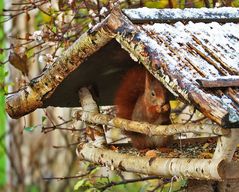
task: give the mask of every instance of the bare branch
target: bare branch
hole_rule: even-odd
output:
[[[72,176],[58,177],[43,177],[43,179],[48,181],[51,180],[61,180],[74,179],[83,177],[89,175],[92,170],[88,171],[87,173],[79,175]]]
[[[164,136],[177,134],[178,133],[185,133],[189,132],[198,133],[210,133],[218,135],[225,135],[230,134],[230,129],[224,129],[217,125],[213,124],[205,124],[201,122],[196,123],[178,124],[162,125],[158,125],[150,124],[146,122],[138,122],[116,117],[113,117],[109,115],[101,114],[96,114],[88,112],[84,112],[85,114],[86,115],[82,116],[83,111],[77,111],[76,114],[76,118],[85,121],[97,124],[102,124],[115,127],[116,128],[124,129],[124,130],[137,132],[152,136],[155,135],[164,135]]]

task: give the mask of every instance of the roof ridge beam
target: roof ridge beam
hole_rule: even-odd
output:
[[[199,8],[201,9],[196,8],[174,9],[161,9],[149,8],[143,7],[145,8],[129,9],[124,9],[123,11],[126,16],[134,23],[146,23],[150,22],[165,23],[175,23],[179,21],[186,22],[190,21],[195,22],[202,22],[206,23],[213,22],[218,22],[222,23],[231,22],[239,22],[239,9],[237,8],[228,7],[216,8]]]

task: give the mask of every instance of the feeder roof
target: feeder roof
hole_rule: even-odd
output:
[[[187,9],[183,10],[175,9],[160,10],[156,9],[141,8],[121,11],[116,9],[103,21],[83,35],[51,66],[38,77],[32,80],[30,84],[7,98],[7,111],[13,117],[19,117],[32,111],[39,107],[56,106],[79,106],[77,91],[82,86],[92,84],[96,86],[99,91],[99,104],[112,104],[113,97],[121,76],[133,64],[129,57],[141,63],[170,91],[176,96],[196,106],[198,110],[217,123],[224,127],[239,127],[239,90],[237,86],[221,87],[212,88],[203,86],[202,81],[215,81],[220,80],[226,82],[237,81],[239,76],[239,9],[233,8],[203,9]]]

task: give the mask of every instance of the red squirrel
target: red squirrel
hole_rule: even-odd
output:
[[[154,124],[170,124],[170,107],[169,103],[168,92],[160,82],[155,78],[146,70],[142,67],[135,67],[126,72],[126,73],[123,77],[115,96],[115,104],[117,109],[116,116],[119,117],[131,120],[142,121],[148,122]],[[162,146],[166,146],[172,138],[171,136],[153,136],[151,137],[140,133],[125,131],[126,135],[130,136],[132,143],[132,145],[138,149],[153,148]]]

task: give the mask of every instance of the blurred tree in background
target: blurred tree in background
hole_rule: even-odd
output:
[[[4,95],[16,91],[28,83],[30,79],[40,74],[42,70],[52,64],[61,54],[65,50],[84,32],[90,27],[101,21],[107,14],[112,3],[117,1],[99,0],[15,0],[8,1],[0,0],[1,11],[0,26],[0,59],[1,63],[0,70],[0,163],[0,191],[59,191],[86,190],[92,191],[96,190],[96,184],[108,182],[108,178],[100,177],[100,181],[93,177],[98,168],[86,163],[79,166],[76,159],[75,148],[77,144],[78,138],[77,132],[72,131],[75,125],[71,118],[72,109],[47,108],[46,110],[39,110],[18,120],[7,119],[4,110]],[[205,7],[212,8],[216,6],[239,6],[239,0],[159,0],[119,0],[121,8],[133,8],[146,6],[152,8],[174,8]],[[150,184],[146,182],[142,185],[137,183],[129,184],[125,187],[119,186],[111,189],[115,191],[121,191],[125,190],[132,191],[145,191]],[[76,175],[81,168],[89,171],[91,177],[75,180],[71,179],[60,179],[64,176]],[[114,181],[120,181],[119,175],[113,175]],[[64,130],[58,129],[58,125],[65,126]],[[60,181],[48,178],[59,177]],[[169,191],[170,185],[165,187],[165,191]],[[180,187],[185,183],[179,183]]]
[[[6,130],[5,123],[6,123],[5,119],[4,102],[5,104],[4,95],[5,91],[4,90],[4,82],[5,76],[4,65],[1,65],[0,68],[0,83],[1,87],[0,92],[0,132],[0,179],[0,187],[5,185],[6,181],[6,157],[5,152],[6,146],[4,140],[4,138]],[[5,45],[5,41],[3,24],[0,25],[0,46],[2,49]],[[1,52],[0,53],[0,61],[3,61],[6,56],[5,53]],[[0,10],[3,10],[4,4],[2,0],[0,3]],[[2,17],[1,16],[0,21],[2,23],[4,18]]]

